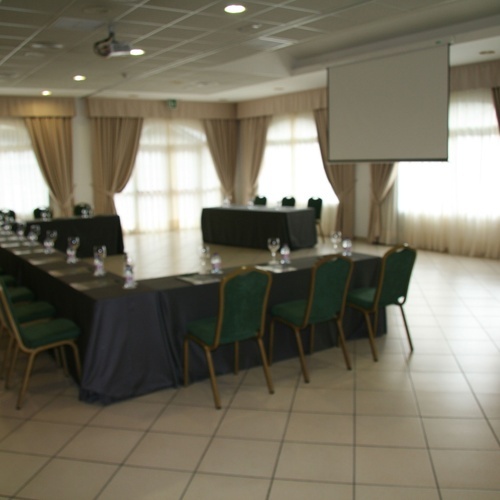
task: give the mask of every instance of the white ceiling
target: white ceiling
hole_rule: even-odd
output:
[[[326,86],[326,67],[357,58],[441,43],[450,43],[451,65],[500,59],[500,0],[241,0],[247,9],[245,13],[230,16],[222,10],[230,1],[212,0],[0,0],[0,95],[39,95],[43,89],[50,89],[54,96],[85,96],[216,101],[239,101]],[[103,58],[93,52],[94,43],[107,37],[110,24],[114,30],[117,40],[145,50],[146,54],[140,57]],[[36,48],[39,42],[55,44],[60,48]],[[72,76],[82,74],[88,78],[82,82],[74,82]],[[484,55],[479,54],[483,51],[494,51]]]

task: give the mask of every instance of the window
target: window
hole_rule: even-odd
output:
[[[200,227],[200,215],[203,206],[217,205],[221,203],[220,183],[210,154],[202,124],[196,121],[172,121],[151,119],[144,122],[139,148],[132,176],[122,193],[115,195],[115,202],[118,213],[121,217],[124,231],[133,232],[148,232],[164,230],[196,228]]]
[[[312,113],[306,114],[280,116],[273,119],[268,129],[265,152],[262,165],[258,180],[258,194],[266,196],[269,204],[274,204],[282,200],[283,196],[295,196],[297,206],[306,206],[309,197],[318,197],[323,199],[323,208],[322,219],[327,219],[326,225],[331,226],[329,222],[332,218],[338,204],[338,200],[325,173],[318,142],[316,124]]]
[[[450,97],[449,127],[449,157],[448,162],[400,163],[398,169],[397,191],[398,216],[401,236],[408,242],[420,247],[460,254],[493,256],[500,251],[498,228],[500,217],[500,198],[497,193],[500,182],[500,135],[491,90],[481,89],[454,93]]]
[[[6,118],[8,119],[0,119],[0,177],[2,181],[0,185],[0,192],[1,208],[14,210],[18,219],[32,219],[34,207],[47,206],[49,202],[49,191],[41,172],[35,155],[32,149],[30,137],[22,119]]]

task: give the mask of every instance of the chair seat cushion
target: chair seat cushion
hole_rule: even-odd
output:
[[[212,345],[214,340],[217,322],[216,316],[211,318],[202,319],[191,322],[187,325],[187,330],[190,335],[195,337],[200,340],[207,345]]]
[[[277,304],[271,308],[271,315],[275,318],[282,319],[294,325],[298,326],[302,326],[304,319],[305,312],[307,305],[307,300],[296,300],[288,302]]]
[[[20,326],[19,330],[23,341],[26,347],[33,349],[54,343],[66,340],[74,340],[80,335],[80,329],[76,324],[70,320],[65,318],[59,318],[46,322],[33,324],[25,326]]]
[[[16,281],[14,277],[10,275],[6,274],[3,274],[0,269],[0,281],[6,286],[14,286],[16,285]]]
[[[52,318],[56,314],[56,310],[54,306],[48,302],[44,301],[36,301],[31,303],[21,304],[13,304],[12,310],[18,323],[25,323],[38,320]]]
[[[14,287],[8,287],[8,292],[10,299],[12,303],[25,302],[31,301],[35,300],[35,295],[33,291],[26,287],[22,286],[18,286]]]
[[[373,307],[374,297],[375,299],[376,288],[358,288],[360,289],[355,289],[349,292],[347,298],[347,303],[355,305],[363,309],[370,309]]]

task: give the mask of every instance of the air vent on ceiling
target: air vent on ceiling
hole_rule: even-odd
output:
[[[274,50],[286,47],[296,43],[295,41],[287,39],[283,39],[271,37],[261,37],[254,39],[247,42],[244,44],[246,45],[259,50]]]
[[[61,17],[56,20],[52,26],[54,28],[65,30],[70,30],[85,31],[90,32],[96,30],[105,24],[103,21],[81,18]]]

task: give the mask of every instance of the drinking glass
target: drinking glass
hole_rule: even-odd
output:
[[[200,258],[200,274],[209,274],[210,270],[210,247],[207,245],[203,244],[200,248],[199,254]]]
[[[67,263],[69,264],[73,264],[77,262],[78,262],[77,255],[76,257],[78,246],[79,248],[80,242],[80,238],[77,236],[71,236],[69,237],[68,238],[68,244],[66,252],[67,256]]]
[[[20,240],[21,239],[24,237],[24,233],[26,226],[26,225],[24,222],[20,221],[18,221],[16,225],[16,234]]]
[[[268,248],[271,253],[271,260],[268,264],[275,265],[279,263],[277,259],[276,258],[277,251],[279,250],[280,246],[280,239],[276,237],[271,237],[273,238],[268,238],[267,242]]]
[[[57,230],[48,230],[47,229],[45,238],[43,243],[44,247],[44,253],[49,254],[53,253],[54,251],[54,246],[58,235]]]
[[[93,247],[94,261],[94,276],[105,276],[106,274],[104,265],[104,261],[107,255],[107,249],[105,245],[97,245]]]
[[[348,238],[347,238],[342,241],[343,255],[346,256],[351,256],[352,252],[352,240]]]
[[[38,242],[39,236],[41,232],[41,228],[39,224],[34,224],[29,227],[29,230],[27,236],[29,242],[31,246],[36,246]]]
[[[333,253],[339,253],[342,243],[342,235],[341,231],[336,231],[332,233],[330,238],[333,246]]]

